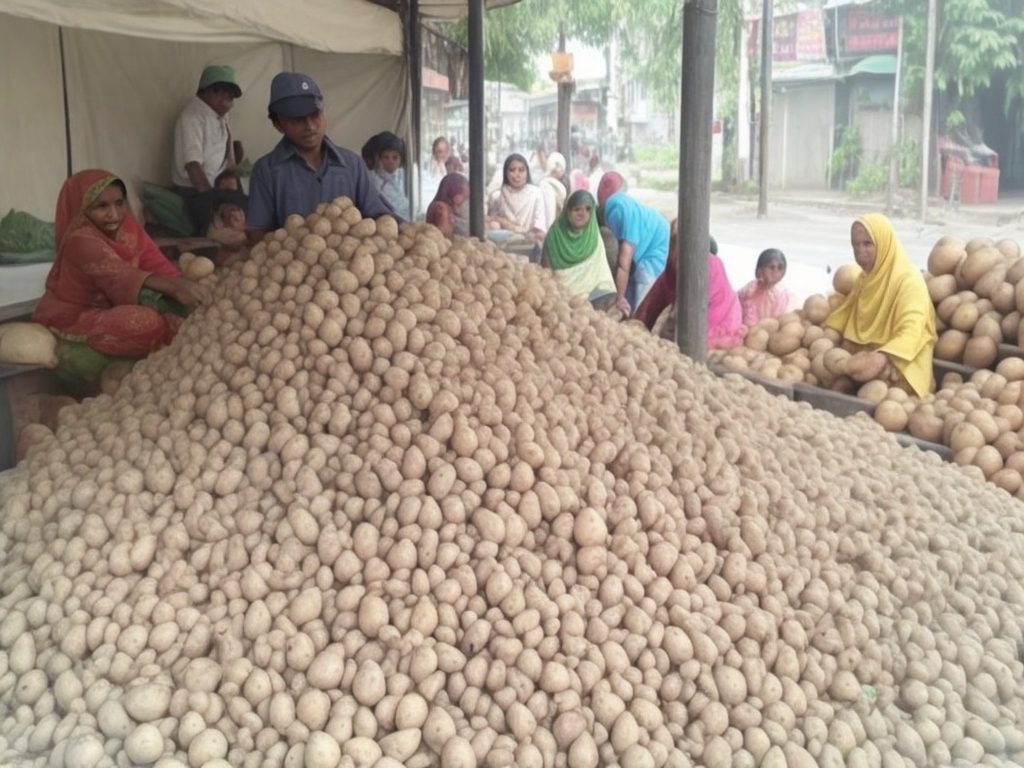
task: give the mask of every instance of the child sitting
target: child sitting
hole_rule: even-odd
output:
[[[246,244],[245,227],[246,219],[244,207],[245,197],[241,190],[240,178],[234,170],[228,168],[216,178],[214,185],[213,215],[207,230],[207,237],[221,245],[221,251],[233,252],[241,249]]]
[[[380,194],[395,212],[401,220],[408,221],[410,217],[410,203],[406,194],[404,169],[405,153],[405,144],[399,137],[389,132],[385,132],[373,138],[379,139],[377,159],[371,174]]]
[[[793,297],[788,291],[779,285],[787,269],[786,257],[780,249],[770,248],[759,254],[755,270],[755,279],[742,288],[738,293],[743,312],[743,324],[749,328],[764,318],[780,316],[788,310]]]

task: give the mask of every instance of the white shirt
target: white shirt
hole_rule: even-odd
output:
[[[175,128],[173,158],[171,173],[173,184],[180,186],[193,186],[185,167],[189,162],[199,162],[211,186],[217,176],[228,167],[228,154],[231,142],[230,124],[227,115],[221,116],[198,96],[194,96],[179,116]]]

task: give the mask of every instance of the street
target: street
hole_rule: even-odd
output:
[[[719,252],[734,287],[738,289],[754,278],[754,267],[759,252],[770,247],[780,248],[787,256],[788,268],[783,285],[801,300],[812,293],[826,293],[831,290],[831,272],[840,265],[853,261],[849,237],[850,225],[857,215],[879,209],[868,203],[823,200],[814,203],[792,198],[770,203],[768,217],[757,219],[757,199],[715,192],[711,207],[711,232],[719,243]],[[991,210],[973,212],[967,207],[948,212],[940,206],[931,211],[927,222],[893,216],[892,222],[904,247],[914,264],[924,270],[931,249],[937,239],[947,234],[967,239],[974,237],[1013,238],[1024,244],[1024,217],[1014,216],[1012,205],[998,216]],[[677,193],[637,188],[629,193],[672,220],[677,214]]]

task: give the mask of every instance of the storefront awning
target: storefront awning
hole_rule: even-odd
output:
[[[789,62],[772,65],[772,83],[789,83],[815,81],[825,81],[836,80],[840,77],[834,64],[827,62]]]
[[[850,76],[860,74],[885,75],[895,75],[897,67],[897,60],[896,56],[889,54],[880,54],[866,57],[855,63],[849,72]]]

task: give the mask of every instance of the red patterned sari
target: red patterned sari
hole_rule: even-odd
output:
[[[83,342],[104,355],[120,357],[142,357],[170,342],[181,324],[181,317],[138,305],[139,293],[150,274],[176,278],[181,274],[128,212],[115,237],[109,237],[84,215],[89,206],[113,183],[122,184],[116,176],[104,170],[93,169],[76,173],[65,182],[58,197],[55,218],[57,246],[56,258],[46,280],[46,291],[33,312],[33,320],[50,328],[66,339]]]

